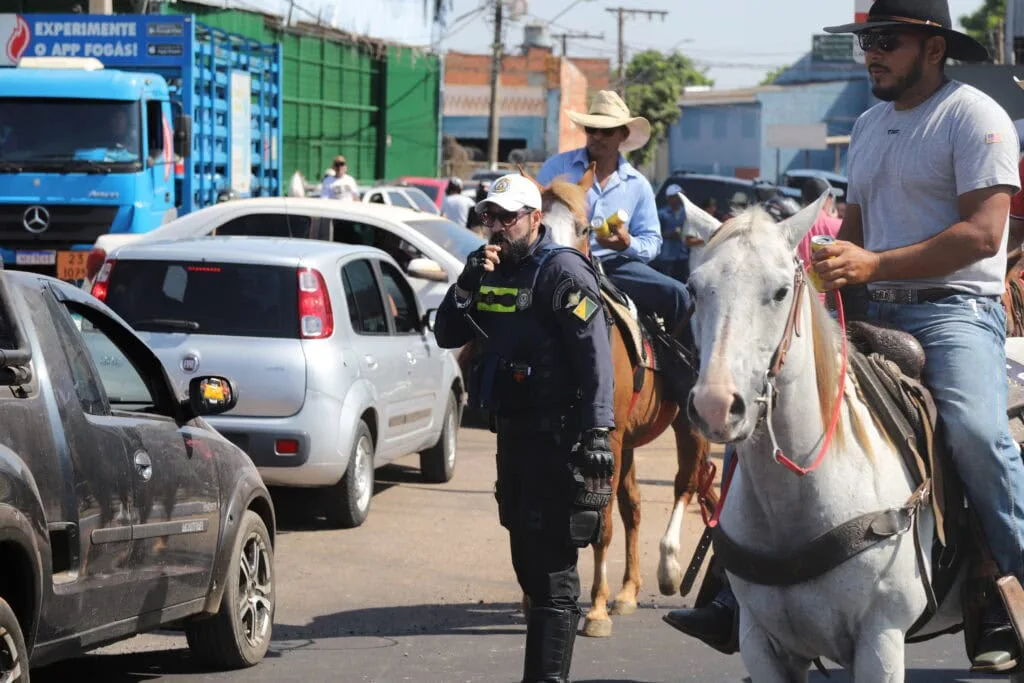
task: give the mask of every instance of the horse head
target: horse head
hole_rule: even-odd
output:
[[[554,180],[546,187],[541,185],[520,167],[520,173],[535,183],[541,191],[544,214],[543,224],[548,228],[554,241],[560,245],[572,247],[589,256],[590,226],[587,217],[586,193],[593,183],[596,163],[592,162],[577,184],[559,179]]]
[[[688,283],[694,298],[695,312],[692,321],[694,337],[700,350],[701,372],[687,407],[690,419],[711,440],[720,442],[743,441],[751,435],[759,421],[766,393],[773,390],[773,382],[785,383],[790,377],[772,374],[779,371],[778,354],[787,351],[785,369],[794,372],[808,370],[814,375],[817,361],[836,355],[808,344],[809,339],[828,345],[827,336],[792,334],[801,328],[801,305],[814,316],[815,331],[829,319],[817,297],[809,294],[803,285],[803,267],[793,253],[819,215],[827,194],[819,200],[778,225],[760,207],[754,207],[727,221],[712,235],[703,248],[702,262],[692,271]],[[819,383],[828,374],[818,367]]]

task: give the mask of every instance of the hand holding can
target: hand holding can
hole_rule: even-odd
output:
[[[836,239],[828,235],[817,235],[811,238],[810,245],[812,255],[816,252],[835,243]],[[822,292],[826,291],[824,283],[820,276],[814,269],[812,263],[807,270],[808,279],[817,291]]]

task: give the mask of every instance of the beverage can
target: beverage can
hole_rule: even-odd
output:
[[[810,246],[812,254],[822,249],[835,243],[836,239],[828,235],[816,235],[810,239]],[[808,265],[807,273],[808,279],[817,291],[824,292],[824,283],[819,276],[813,269],[813,263]]]
[[[591,230],[597,235],[603,237],[607,237],[609,233],[604,217],[596,216],[590,220],[590,224]]]
[[[606,221],[609,231],[615,230],[622,226],[627,224],[629,219],[629,214],[625,211],[620,209],[614,212]]]

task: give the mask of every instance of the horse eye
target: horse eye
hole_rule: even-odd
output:
[[[775,302],[781,302],[785,299],[789,292],[789,287],[782,287],[776,291],[773,297]]]

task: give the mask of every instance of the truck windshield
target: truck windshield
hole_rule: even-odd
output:
[[[141,161],[140,108],[138,102],[77,99],[49,99],[10,98],[0,100],[0,165],[15,166],[23,170],[55,170],[67,172],[79,170],[124,171],[138,170]]]

